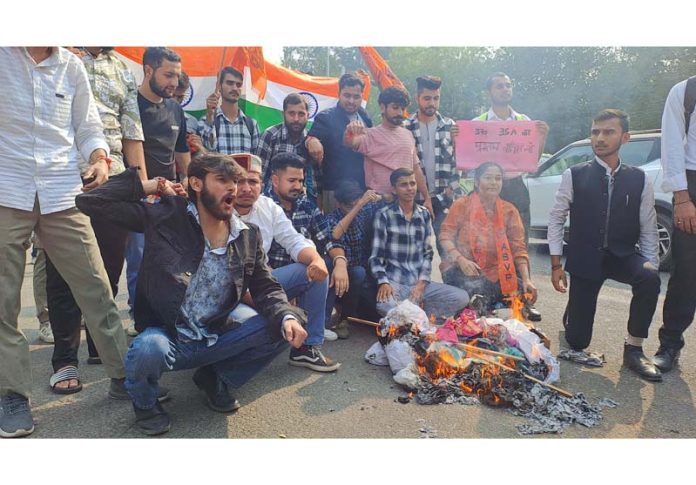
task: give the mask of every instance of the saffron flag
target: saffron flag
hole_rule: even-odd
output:
[[[381,90],[391,86],[397,86],[405,89],[405,87],[386,62],[374,47],[359,47],[360,52],[373,77]]]
[[[183,104],[184,109],[198,119],[206,112],[206,98],[215,91],[218,73],[224,66],[232,66],[244,73],[244,82],[240,103],[244,113],[257,121],[261,130],[283,121],[282,104],[285,97],[292,92],[300,93],[307,101],[309,108],[309,119],[311,123],[318,112],[336,105],[338,98],[338,78],[331,77],[311,76],[276,65],[264,60],[261,47],[169,47],[182,57],[182,68],[189,76],[191,85]],[[139,84],[143,78],[142,58],[145,47],[115,47],[116,52],[129,66]],[[363,75],[366,86],[363,95],[363,107],[367,104],[370,88],[369,76]]]

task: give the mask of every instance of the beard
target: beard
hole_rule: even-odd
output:
[[[392,125],[397,126],[401,126],[405,120],[405,117],[401,116],[393,116],[395,117],[388,118],[388,120]]]
[[[154,93],[158,96],[166,99],[167,98],[171,98],[173,94],[174,93],[169,93],[157,84],[153,76],[149,81],[149,86],[153,93]]]
[[[288,202],[294,203],[302,194],[303,190],[292,190],[284,194],[278,194],[281,198]]]
[[[214,197],[207,189],[204,185],[200,194],[201,203],[210,214],[215,218],[222,221],[230,220],[231,212],[229,214],[224,211],[221,206],[225,200],[231,197],[233,198],[230,194],[223,197],[217,202]]]
[[[293,135],[300,135],[303,131],[306,125],[306,123],[286,123],[286,127],[287,127],[289,133]]]
[[[425,115],[429,117],[434,115],[436,113],[437,109],[433,107],[429,107],[422,110],[422,111]]]

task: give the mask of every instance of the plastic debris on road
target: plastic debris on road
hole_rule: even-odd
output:
[[[602,419],[602,409],[618,405],[615,401],[605,398],[592,405],[581,392],[568,397],[548,385],[560,379],[560,365],[538,336],[523,323],[515,319],[477,318],[473,310],[465,309],[458,317],[449,319],[440,327],[431,324],[424,312],[410,301],[404,301],[391,310],[381,321],[377,331],[379,342],[371,347],[365,356],[368,361],[384,361],[376,345],[382,346],[396,382],[414,392],[418,404],[454,404],[473,405],[481,403],[491,406],[505,408],[514,414],[526,418],[528,422],[517,427],[520,434],[560,433],[573,423],[589,427],[598,425]],[[413,394],[408,395],[401,402],[408,402]]]
[[[558,358],[593,367],[602,367],[606,361],[604,354],[595,353],[593,352],[579,351],[568,349],[563,349],[558,353]]]

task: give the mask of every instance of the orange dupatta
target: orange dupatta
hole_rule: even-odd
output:
[[[503,204],[500,198],[496,198],[495,214],[493,220],[493,232],[489,228],[491,220],[487,216],[482,204],[478,193],[474,193],[470,196],[469,221],[469,240],[472,256],[481,269],[487,266],[487,250],[491,244],[495,244],[497,256],[497,267],[502,293],[507,296],[516,295],[518,291],[518,285],[513,256],[506,233],[503,217]],[[492,236],[494,240],[490,241]]]

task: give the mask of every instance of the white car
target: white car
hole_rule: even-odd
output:
[[[671,263],[672,193],[662,191],[662,168],[660,162],[660,144],[661,134],[660,129],[640,132],[631,132],[630,141],[621,147],[620,154],[622,162],[635,167],[640,167],[652,181],[655,191],[655,206],[657,213],[657,218],[660,258],[660,269],[664,271],[669,270]],[[530,234],[534,237],[546,238],[549,212],[555,200],[555,194],[561,182],[562,173],[568,168],[580,163],[594,158],[590,140],[586,139],[572,143],[565,147],[541,164],[537,172],[526,177],[526,182],[529,190],[531,202],[531,225]],[[570,225],[568,220],[566,226]]]

